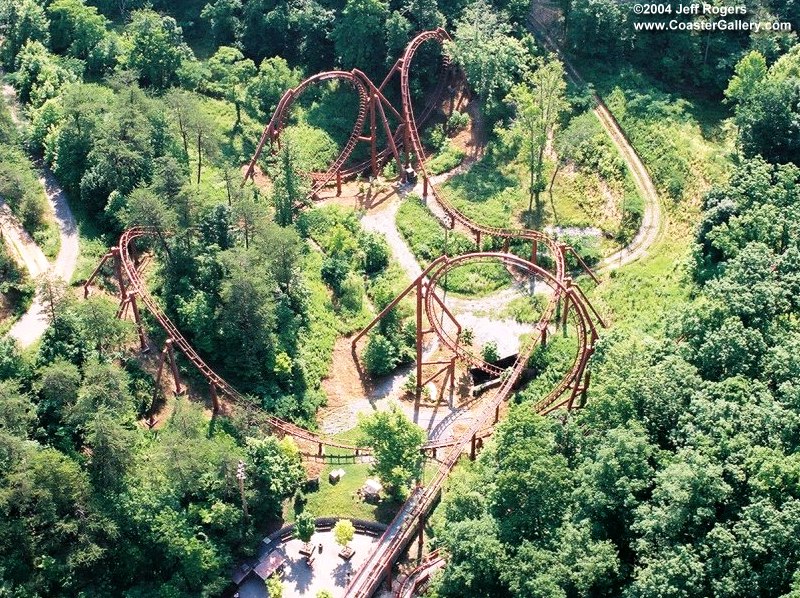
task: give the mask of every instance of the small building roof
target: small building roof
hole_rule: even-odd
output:
[[[284,551],[279,548],[272,552],[265,558],[260,561],[253,570],[254,573],[263,580],[267,580],[279,567],[287,561],[287,557]]]

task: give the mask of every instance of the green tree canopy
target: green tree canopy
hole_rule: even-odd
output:
[[[387,411],[377,411],[373,415],[359,419],[360,442],[373,448],[375,456],[374,469],[380,479],[395,496],[402,497],[407,494],[409,483],[421,477],[424,460],[421,450],[421,446],[425,440],[425,433],[421,428],[409,420],[396,403],[391,405]]]
[[[184,42],[181,29],[173,17],[159,15],[154,10],[145,9],[133,11],[130,24],[126,27],[123,42],[123,52],[121,59],[124,65],[137,72],[143,85],[164,89],[177,81],[178,73],[184,62],[193,59],[192,52]]]

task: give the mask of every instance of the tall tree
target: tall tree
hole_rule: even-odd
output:
[[[375,48],[384,48],[385,30],[385,23],[389,13],[388,1],[383,0],[347,0],[346,4],[337,19],[332,35],[334,41],[339,64],[345,69],[359,68],[371,76],[378,76],[383,68],[384,58],[380,52],[374,52]]]
[[[160,15],[152,10],[144,9],[132,12],[131,23],[125,28],[125,51],[122,58],[125,66],[138,72],[142,85],[165,89],[177,80],[177,73],[184,62],[193,59],[192,52],[184,42],[181,28],[172,17]]]
[[[368,417],[360,417],[358,427],[362,441],[365,445],[373,447],[375,455],[374,471],[394,496],[403,497],[407,495],[409,483],[421,477],[424,460],[421,450],[425,437],[424,431],[408,419],[397,404],[392,403],[387,411],[378,411]]]
[[[212,3],[209,3],[204,6],[200,14],[201,18],[205,20],[209,23],[212,33],[217,44],[224,45],[232,44],[238,40],[241,35],[243,27],[241,19],[242,4],[241,0],[216,0]]]
[[[251,80],[247,90],[246,97],[251,110],[260,118],[266,120],[270,118],[283,94],[289,89],[299,84],[301,77],[299,69],[290,67],[285,59],[279,56],[263,59],[259,66],[257,75]]]
[[[78,304],[78,311],[84,332],[84,337],[87,341],[96,351],[99,359],[103,359],[112,350],[121,348],[125,342],[131,338],[132,329],[130,323],[116,316],[118,307],[116,301],[106,296],[94,296]]]
[[[315,518],[311,513],[304,511],[298,515],[295,524],[295,530],[297,538],[304,543],[309,543],[311,540],[315,531]]]
[[[133,191],[127,201],[123,216],[127,227],[140,226],[153,230],[158,237],[161,245],[167,255],[171,260],[172,254],[166,239],[166,235],[172,232],[177,222],[177,216],[170,206],[150,189],[140,187]]]
[[[256,73],[256,68],[252,60],[246,59],[240,50],[227,46],[221,46],[217,51],[207,62],[211,72],[211,78],[208,84],[210,91],[216,95],[225,99],[233,104],[236,112],[236,121],[234,127],[241,124],[241,110],[247,96],[248,85]]]
[[[295,207],[303,202],[305,196],[303,180],[297,170],[291,147],[287,144],[281,149],[280,160],[280,170],[273,189],[272,198],[275,209],[275,222],[283,227],[289,226],[293,223]]]
[[[528,52],[522,43],[513,36],[511,27],[504,15],[495,11],[486,0],[478,0],[467,7],[457,22],[453,41],[445,44],[446,51],[464,71],[471,88],[482,102],[489,117],[496,120],[501,115],[502,101],[515,83],[528,69]]]
[[[49,42],[49,35],[48,20],[43,7],[33,0],[1,0],[0,5],[0,22],[4,35],[3,43],[0,47],[0,59],[5,69],[13,69],[16,56],[25,44],[30,41],[37,41],[47,46]]]
[[[554,134],[561,115],[566,107],[564,71],[560,61],[553,59],[538,67],[532,74],[528,83],[518,85],[513,89],[510,97],[515,107],[514,128],[521,141],[521,149],[524,160],[529,172],[529,202],[528,213],[532,213],[534,199],[539,206],[540,193],[546,188],[546,178],[544,174],[544,161],[546,149]]]
[[[109,41],[110,36],[107,30],[107,19],[99,14],[96,7],[86,5],[84,0],[56,0],[47,8],[50,19],[51,47],[54,52],[65,52],[70,56],[86,61],[90,71],[95,72],[108,65],[114,58],[116,41]]]

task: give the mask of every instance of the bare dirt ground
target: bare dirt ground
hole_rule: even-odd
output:
[[[429,438],[441,438],[452,434],[454,424],[464,413],[475,407],[477,402],[471,399],[467,389],[457,383],[451,393],[449,386],[444,391],[443,402],[435,402],[440,393],[443,376],[439,377],[427,386],[432,400],[416,401],[405,396],[403,385],[407,377],[413,370],[413,365],[402,366],[392,375],[373,380],[362,373],[361,364],[353,355],[349,338],[339,338],[334,349],[333,364],[328,378],[323,381],[323,388],[328,398],[328,405],[319,412],[318,419],[322,433],[333,434],[352,429],[357,423],[359,415],[387,409],[392,402],[396,402],[411,420],[427,431]],[[428,334],[424,349],[424,360],[432,360],[441,357],[437,344]],[[463,377],[464,371],[460,366],[455,374],[457,382]],[[358,347],[363,349],[363,341]]]

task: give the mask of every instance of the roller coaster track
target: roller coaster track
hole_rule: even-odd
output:
[[[465,265],[493,260],[525,270],[542,278],[554,291],[534,331],[534,337],[519,353],[515,364],[503,375],[501,384],[474,419],[471,425],[459,438],[452,441],[427,444],[425,449],[450,448],[432,479],[426,486],[416,489],[383,536],[370,560],[357,572],[346,591],[348,597],[368,598],[375,592],[395,561],[422,526],[427,515],[439,499],[445,481],[467,447],[472,444],[471,453],[474,454],[476,438],[493,425],[500,405],[508,399],[524,370],[533,351],[545,338],[559,298],[565,297],[564,320],[568,306],[573,308],[578,344],[574,362],[562,379],[547,395],[532,406],[535,411],[544,414],[566,404],[570,407],[575,396],[586,388],[586,367],[593,350],[597,335],[591,310],[578,286],[571,285],[570,279],[562,281],[546,270],[513,254],[480,252],[453,257],[443,256],[434,261],[428,271],[430,284],[434,285],[451,269]],[[427,298],[426,310],[431,324],[436,321],[434,302]],[[438,329],[436,334],[444,343],[457,342]],[[567,399],[563,396],[571,387],[572,393]]]
[[[358,95],[359,105],[357,114],[353,128],[344,147],[336,159],[324,173],[312,173],[313,182],[311,192],[312,197],[342,171],[343,166],[359,142],[366,118],[370,99],[368,88],[363,76],[357,71],[350,72],[342,71],[328,71],[311,76],[303,81],[296,87],[288,90],[281,98],[271,119],[265,128],[246,172],[245,179],[253,177],[257,161],[268,141],[272,143],[277,141],[286,124],[292,105],[310,88],[325,82],[335,80],[343,81],[353,87]]]
[[[423,311],[435,335],[457,358],[500,375],[500,384],[463,434],[456,439],[433,441],[422,447],[429,452],[448,448],[433,479],[425,487],[417,487],[382,537],[371,557],[352,579],[346,591],[346,596],[367,598],[373,594],[415,533],[424,526],[425,519],[439,498],[445,481],[467,447],[475,454],[477,440],[490,433],[498,417],[500,405],[510,397],[536,347],[545,344],[554,314],[561,308],[561,325],[566,328],[569,312],[576,329],[577,346],[575,359],[566,374],[550,392],[531,407],[539,413],[547,413],[564,405],[571,407],[578,394],[583,394],[588,386],[588,365],[597,337],[596,323],[604,324],[581,290],[566,273],[565,254],[569,248],[539,231],[490,227],[472,221],[459,211],[435,185],[430,185],[425,165],[426,157],[411,99],[409,78],[413,59],[420,46],[431,40],[442,44],[450,37],[442,28],[421,33],[413,39],[380,87],[376,87],[360,72],[331,71],[311,77],[284,95],[260,140],[244,180],[251,176],[257,159],[267,141],[276,141],[286,121],[292,103],[310,86],[329,80],[343,80],[354,87],[359,96],[359,110],[354,129],[342,151],[328,170],[315,178],[311,197],[336,176],[341,177],[343,166],[361,137],[370,101],[374,117],[377,96],[395,72],[399,72],[402,103],[400,131],[406,151],[414,151],[427,197],[429,188],[433,199],[450,219],[452,227],[457,223],[476,235],[478,252],[454,256],[443,255],[433,261],[405,292],[417,289],[418,325]],[[503,371],[466,351],[459,344],[459,338],[444,327],[442,315],[449,310],[436,293],[437,285],[451,269],[488,261],[499,262],[507,267],[537,277],[551,288],[552,292],[529,341],[524,343],[513,366]],[[169,342],[180,350],[209,383],[213,398],[218,390],[235,402],[245,403],[249,400],[208,366],[148,292],[131,252],[132,243],[140,238],[158,236],[160,231],[137,226],[125,231],[116,246],[104,259],[115,259],[122,303],[120,313],[129,306],[133,310],[143,348],[146,344],[136,301],[137,296],[166,334]],[[367,455],[369,449],[336,442],[270,415],[269,424],[276,433],[319,445],[319,453],[325,445]],[[533,243],[530,261],[508,251],[511,239]],[[481,252],[481,236],[503,239],[503,251]],[[550,251],[553,272],[538,265],[538,243]],[[87,293],[91,281],[102,266],[102,261],[84,287]],[[391,146],[397,134],[387,136]],[[440,79],[437,89],[442,92],[444,83]],[[433,99],[424,110],[436,105]]]
[[[396,598],[413,598],[415,594],[426,588],[430,582],[431,576],[438,570],[445,565],[446,562],[443,556],[436,550],[427,555],[423,561],[405,577],[395,593]]]
[[[84,285],[85,293],[88,294],[90,284],[104,262],[109,258],[116,259],[117,275],[122,303],[120,315],[128,304],[133,310],[143,348],[146,347],[143,330],[138,310],[137,297],[141,301],[165,333],[172,346],[176,346],[209,383],[212,396],[216,396],[218,390],[235,403],[246,405],[251,401],[218,374],[207,364],[164,312],[155,300],[149,293],[131,253],[131,246],[136,239],[159,236],[157,230],[145,227],[134,227],[124,231],[117,245],[104,259]],[[274,416],[268,416],[267,422],[272,430],[280,436],[287,435],[320,447],[316,456],[321,456],[323,446],[353,451],[356,456],[370,454],[370,449],[339,442],[319,435]]]
[[[437,305],[446,310],[442,301],[436,297],[437,283],[452,269],[469,264],[496,261],[538,276],[552,288],[553,292],[534,330],[534,337],[520,351],[514,365],[501,376],[501,384],[474,419],[468,430],[455,440],[427,444],[425,449],[450,448],[432,480],[426,485],[415,490],[384,534],[371,557],[352,579],[344,594],[351,598],[368,598],[374,594],[384,578],[391,576],[391,567],[411,540],[424,526],[425,519],[439,498],[445,481],[469,444],[474,456],[476,439],[496,422],[500,405],[509,398],[536,346],[545,342],[547,331],[557,306],[563,297],[563,324],[566,325],[568,308],[572,306],[573,320],[576,324],[578,345],[575,359],[566,374],[547,395],[532,406],[536,412],[547,413],[565,404],[570,408],[577,394],[584,391],[588,384],[587,363],[593,352],[597,334],[595,319],[602,325],[602,321],[578,286],[565,273],[565,247],[541,232],[525,229],[508,229],[485,226],[474,222],[461,213],[435,185],[428,185],[428,175],[425,169],[425,153],[416,124],[410,95],[409,74],[415,51],[427,41],[443,42],[450,38],[443,29],[421,33],[410,42],[402,59],[401,82],[402,106],[411,146],[419,161],[418,167],[424,180],[424,195],[430,189],[433,199],[450,218],[452,227],[457,222],[475,234],[479,252],[452,257],[442,256],[433,261],[416,281],[418,293],[425,291],[424,304],[425,313],[436,337],[459,358],[480,366],[482,361],[460,348],[458,336],[454,336],[445,329],[437,311]],[[507,252],[509,239],[521,239],[534,242],[531,262]],[[556,272],[552,273],[535,264],[537,244],[541,242],[550,250]],[[504,239],[504,252],[480,252],[481,235]],[[565,393],[571,389],[570,397],[564,398]]]
[[[380,86],[376,87],[366,74],[357,69],[350,71],[328,71],[316,74],[302,81],[297,87],[287,90],[281,98],[271,119],[265,127],[245,174],[244,181],[253,177],[258,160],[267,143],[280,145],[280,134],[285,129],[292,106],[310,88],[332,80],[340,80],[352,86],[358,94],[359,106],[353,127],[347,141],[338,156],[326,171],[307,173],[313,182],[309,196],[313,198],[336,177],[341,180],[351,178],[368,170],[374,164],[380,167],[405,145],[405,123],[401,122],[392,133],[383,106],[376,108],[382,99],[400,121],[403,116],[391,106],[383,95],[394,74],[401,71],[402,58],[392,67]],[[371,137],[366,137],[362,135],[372,100],[372,109],[380,113],[385,132],[392,142],[375,154],[374,158],[348,167],[344,166],[360,140],[376,143],[374,113],[370,125]],[[446,87],[450,68],[450,59],[444,54],[436,88],[429,97],[419,119],[421,124],[426,122],[435,111]]]

